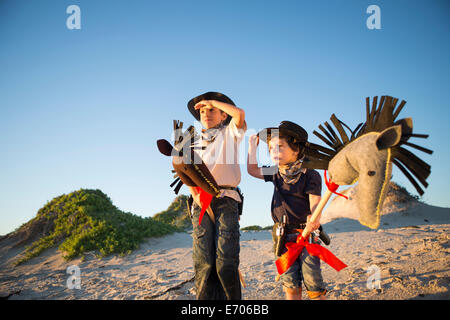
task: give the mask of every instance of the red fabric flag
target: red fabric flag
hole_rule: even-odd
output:
[[[324,170],[324,173],[325,183],[328,189],[329,190],[333,193],[339,196],[341,196],[348,200],[348,197],[340,193],[337,193],[336,190],[338,189],[339,185],[336,184],[327,178],[327,170]]]
[[[305,246],[309,254],[313,256],[316,256],[338,271],[348,266],[340,260],[335,256],[328,250],[318,244],[310,243],[299,234],[297,238],[296,243],[290,242],[286,243],[287,252],[283,254],[280,258],[276,260],[276,264],[277,270],[279,274],[283,274],[291,266],[301,253]]]
[[[201,188],[199,187],[195,187],[196,192],[200,195],[200,202],[202,206],[199,218],[199,224],[200,226],[204,213],[209,206],[212,200],[213,196],[205,191]]]

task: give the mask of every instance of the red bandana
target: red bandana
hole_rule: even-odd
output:
[[[196,192],[200,195],[200,201],[202,206],[201,208],[201,212],[199,218],[199,224],[200,226],[204,213],[209,206],[212,200],[213,196],[205,191],[199,187],[195,187]]]
[[[318,244],[310,243],[309,244],[308,240],[303,238],[300,230],[300,233],[297,238],[296,243],[290,242],[286,243],[287,252],[283,254],[280,258],[276,260],[276,265],[278,273],[282,274],[289,269],[289,268],[295,261],[301,253],[304,247],[310,255],[318,257],[336,270],[339,271],[348,266],[340,260],[335,256],[328,250]]]

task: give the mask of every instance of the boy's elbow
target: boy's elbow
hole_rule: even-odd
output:
[[[241,119],[243,122],[245,119],[245,111],[243,109],[239,109],[240,120]]]
[[[263,179],[263,176],[261,174],[260,169],[257,165],[253,165],[249,164],[247,166],[247,170],[248,174],[255,178],[262,179]]]
[[[244,127],[245,121],[245,111],[242,109],[238,108],[238,114],[235,118],[235,122],[237,127],[240,129]]]
[[[259,178],[259,177],[256,173],[252,171],[248,171],[249,175],[255,178]]]

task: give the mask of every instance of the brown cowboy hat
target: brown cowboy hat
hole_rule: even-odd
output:
[[[223,94],[218,92],[207,92],[191,99],[188,103],[187,105],[189,110],[196,120],[200,121],[200,112],[194,108],[197,103],[203,100],[216,100],[222,102],[223,102],[236,106],[235,104],[230,98]],[[228,124],[231,120],[232,118],[229,114],[227,118],[224,122],[224,124]]]
[[[299,141],[300,145],[304,145],[307,143],[308,135],[305,129],[298,125],[290,121],[282,121],[278,127],[272,127],[266,128],[260,131],[257,135],[261,140],[267,143],[267,140],[272,136],[272,131],[277,130],[279,134],[282,133],[292,137]]]

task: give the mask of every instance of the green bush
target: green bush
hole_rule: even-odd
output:
[[[272,230],[272,226],[260,227],[262,226],[255,225],[251,225],[253,226],[248,226],[240,229],[243,231],[259,231],[268,230]]]
[[[109,197],[100,190],[82,189],[69,194],[56,197],[39,210],[37,216],[23,227],[30,228],[33,224],[42,223],[46,220],[53,222],[53,227],[48,234],[43,234],[26,249],[23,255],[15,264],[20,264],[38,255],[43,251],[58,244],[64,258],[69,260],[79,256],[84,252],[96,250],[103,256],[113,253],[126,254],[137,248],[144,238],[161,236],[181,230],[176,227],[149,217],[143,218],[128,212],[123,212],[113,205]]]
[[[185,229],[192,227],[192,223],[187,210],[187,202],[188,196],[182,194],[176,197],[170,206],[165,210],[161,212],[154,215],[153,219],[164,223],[172,225],[178,228]]]
[[[257,225],[251,225],[253,226],[248,226],[240,229],[243,231],[259,231],[263,229],[259,226]]]

